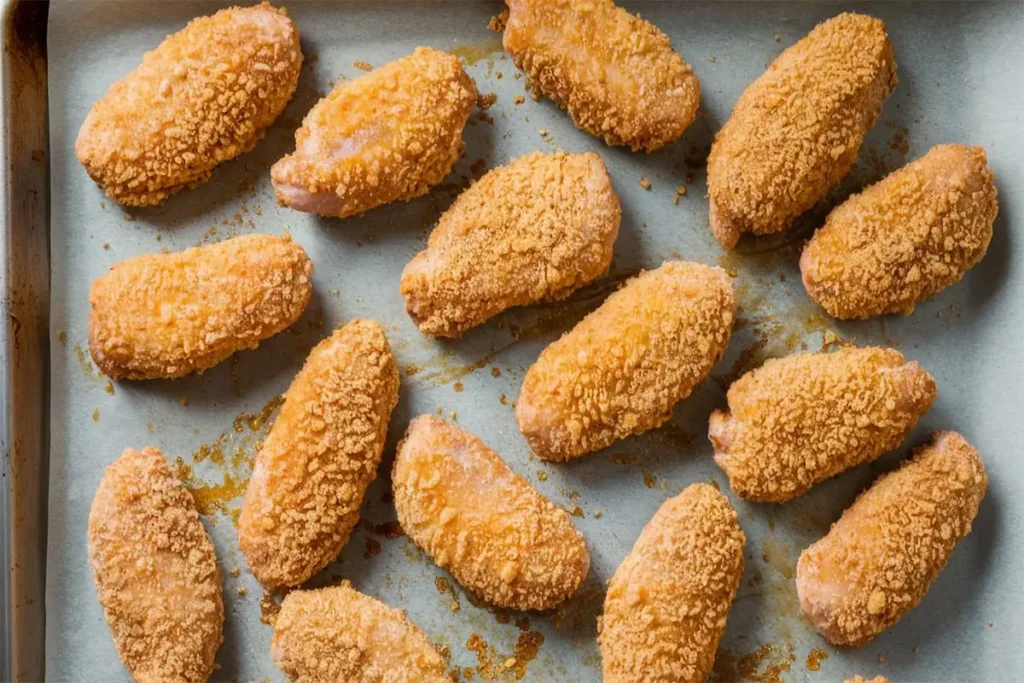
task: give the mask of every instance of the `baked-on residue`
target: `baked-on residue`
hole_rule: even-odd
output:
[[[287,328],[300,317],[311,297],[312,264],[304,249],[289,238],[258,234],[232,238],[219,243],[168,254],[143,255],[113,265],[108,273],[95,280],[90,290],[89,346],[98,370],[111,377],[133,379],[174,378],[210,368],[239,350],[256,348],[259,342]]]
[[[355,590],[347,580],[340,585],[316,590],[295,590],[285,596],[275,622],[271,650],[273,661],[293,681],[301,683],[451,683],[445,661],[426,636],[404,613]]]
[[[574,328],[545,349],[525,377],[516,409],[519,428],[537,455],[548,460],[566,460],[608,446],[614,441],[658,427],[670,418],[673,407],[705,379],[721,357],[731,335],[735,306],[732,282],[724,270],[694,263],[669,261],[657,269],[643,273],[628,282]]]
[[[398,59],[351,81],[342,81],[308,113],[296,134],[296,151],[278,161],[270,171],[278,201],[294,209],[329,216],[352,216],[393,201],[406,201],[425,194],[448,174],[463,150],[462,132],[478,95],[474,84],[454,55],[421,46],[411,55]]]
[[[545,154],[535,152],[491,171],[463,193],[441,217],[426,246],[404,269],[400,286],[408,312],[423,333],[433,336],[456,337],[506,308],[537,302],[563,299],[581,286],[604,274],[610,264],[621,215],[620,205],[604,164],[597,154]]]
[[[266,2],[252,7],[224,9],[211,16],[194,19],[184,29],[166,38],[156,49],[145,54],[142,64],[117,83],[94,105],[81,128],[75,147],[76,155],[91,177],[115,200],[127,206],[155,205],[186,187],[191,188],[210,179],[214,166],[251,150],[286,106],[297,86],[302,59],[298,30],[285,13]]]
[[[725,631],[727,614],[743,574],[745,537],[738,523],[738,516],[724,495],[708,484],[692,484],[659,508],[611,579],[597,630],[605,683],[665,682],[704,683],[713,666],[719,639]]]
[[[760,502],[783,502],[804,493],[814,485],[863,462],[870,461],[897,447],[931,405],[937,391],[934,379],[915,362],[907,362],[901,353],[892,348],[843,348],[831,353],[810,353],[769,360],[732,384],[727,393],[729,412],[714,411],[709,422],[709,436],[715,448],[715,459],[729,477],[732,489],[741,496]]]
[[[612,0],[508,0],[509,10],[503,41],[505,50],[530,79],[530,85],[567,111],[577,126],[611,145],[628,145],[634,150],[652,151],[679,138],[693,121],[700,102],[700,83],[690,67],[672,48],[669,38],[652,24],[616,6]]]
[[[897,83],[893,48],[882,22],[869,16],[845,13],[822,23],[784,52],[742,93],[727,123],[715,137],[707,164],[711,230],[722,245],[731,250],[741,233],[766,234],[784,230],[797,217],[827,195],[847,173],[854,162],[867,131],[874,125],[884,101]]]
[[[827,535],[802,552],[797,565],[796,585],[802,609],[808,618],[832,645],[860,646],[889,628],[919,603],[946,564],[958,541],[968,534],[988,486],[985,468],[977,451],[957,432],[936,432],[931,443],[916,450],[914,456],[895,471],[883,475],[846,510]]]
[[[552,504],[477,437],[434,416],[424,415],[412,421],[398,449],[392,475],[396,510],[403,530],[443,568],[447,569],[467,590],[491,605],[522,610],[540,610],[553,608],[576,592],[588,573],[590,560],[585,541],[564,510]]]
[[[257,456],[239,521],[239,543],[255,576],[268,588],[299,585],[336,558],[357,522],[365,490],[375,477],[381,457],[391,412],[397,402],[399,379],[395,361],[381,326],[373,320],[353,320],[316,345],[286,393],[280,413]]]
[[[991,239],[998,210],[997,192],[984,148],[959,145],[936,145],[924,156],[849,199],[833,210],[803,251],[800,263],[804,285],[809,295],[836,318],[853,319],[893,313],[911,314],[915,305],[955,283],[984,257]]]
[[[88,523],[88,549],[98,596],[120,657],[135,682],[203,683],[214,669],[214,657],[222,641],[224,615],[220,576],[213,546],[201,522],[191,494],[172,473],[160,450],[151,447],[138,451],[128,448],[106,469],[93,500]]]

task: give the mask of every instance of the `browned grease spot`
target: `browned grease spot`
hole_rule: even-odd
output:
[[[823,650],[816,648],[812,648],[807,656],[806,663],[806,669],[813,671],[819,671],[821,662],[828,658],[829,655]]]
[[[398,521],[391,521],[379,524],[374,527],[374,533],[381,535],[388,539],[396,539],[405,536],[404,531]]]
[[[487,60],[488,66],[488,77],[493,69],[493,62],[495,53],[502,51],[503,47],[501,39],[492,37],[480,42],[455,46],[447,51],[459,58],[465,65],[473,65],[482,60]]]
[[[88,376],[92,378],[99,378],[100,374],[93,365],[87,353],[80,344],[75,344],[74,349],[78,362],[83,372]]]
[[[192,494],[195,501],[197,510],[204,515],[211,515],[216,512],[228,513],[227,503],[244,493],[248,482],[247,480],[236,481],[228,474],[224,472],[222,484],[209,484],[192,479],[187,480],[183,482],[186,487]]]
[[[638,457],[633,454],[613,454],[608,457],[614,464],[625,465],[632,464],[638,461]]]
[[[783,541],[772,538],[765,538],[762,543],[762,558],[765,563],[787,580],[793,578],[794,571],[793,562],[791,559],[792,549]]]
[[[456,381],[453,386],[454,391],[458,393],[462,392],[464,390],[464,386],[462,382],[460,381]]]
[[[284,395],[279,395],[272,398],[265,404],[261,410],[255,413],[248,413],[242,412],[238,414],[233,422],[234,432],[241,433],[244,425],[248,426],[251,431],[258,431],[266,425],[271,415],[284,401]]]
[[[491,373],[492,377],[497,378],[501,377],[501,370],[497,367],[492,367],[491,369]]]
[[[792,663],[795,659],[792,645],[787,643],[784,653],[781,648],[770,645],[763,646],[757,650],[740,657],[737,663],[737,672],[741,679],[755,683],[782,683],[781,674],[790,670]]]
[[[528,620],[524,628],[521,620],[517,620],[520,631],[513,653],[507,655],[501,654],[480,635],[475,633],[467,640],[466,647],[477,656],[477,665],[475,669],[468,667],[463,670],[464,677],[469,681],[476,675],[482,680],[521,680],[525,678],[528,664],[536,658],[544,641],[542,633],[529,630]]]
[[[381,552],[381,545],[376,539],[370,538],[366,538],[365,541],[364,559],[369,559],[380,554]]]

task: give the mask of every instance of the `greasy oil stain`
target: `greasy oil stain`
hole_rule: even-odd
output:
[[[750,653],[737,657],[728,649],[720,648],[717,653],[711,677],[712,683],[734,683],[738,681],[749,681],[753,683],[782,683],[781,674],[789,670],[795,658],[793,646],[788,643],[783,647],[765,645]]]
[[[257,431],[263,428],[267,423],[271,415],[284,401],[284,395],[278,395],[268,401],[258,413],[247,413],[243,412],[238,415],[233,422],[233,428],[236,433],[242,433],[244,424],[248,426],[250,430]]]
[[[821,662],[828,658],[829,654],[819,648],[812,648],[806,658],[806,669],[813,671],[818,671],[820,668]]]
[[[529,663],[536,658],[545,639],[541,633],[529,630],[529,622],[520,620],[516,623],[520,630],[512,654],[502,654],[477,633],[472,634],[467,641],[466,647],[475,654],[477,661],[476,667],[465,667],[461,673],[468,681],[476,677],[488,681],[499,680],[504,681],[521,680],[525,678]]]
[[[370,538],[365,538],[365,549],[363,555],[363,559],[369,559],[380,554],[382,549],[380,543],[376,539]]]
[[[374,527],[374,533],[385,537],[385,538],[393,540],[405,536],[405,533],[398,521],[391,521],[379,524]]]
[[[643,476],[644,485],[649,489],[655,488],[656,483],[656,479],[654,475],[650,473],[644,473]]]
[[[787,543],[779,539],[769,537],[762,540],[762,558],[765,563],[784,578],[788,580],[793,578],[794,572],[793,548]]]
[[[456,56],[467,66],[474,65],[486,59],[487,69],[486,77],[490,79],[493,74],[495,55],[503,51],[502,39],[493,37],[476,43],[469,43],[452,47],[448,51]]]

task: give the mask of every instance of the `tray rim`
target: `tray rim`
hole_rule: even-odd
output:
[[[49,0],[3,0],[2,11],[4,50],[0,72],[2,165],[0,169],[0,306],[0,403],[4,411],[0,424],[0,449],[3,453],[0,494],[0,681],[42,681],[45,676],[45,574],[48,498],[49,302],[49,142],[46,43]]]

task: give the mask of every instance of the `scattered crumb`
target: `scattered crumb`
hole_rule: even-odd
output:
[[[598,509],[593,510],[592,514],[594,518],[601,518],[602,514],[603,514],[602,510],[598,508]]]
[[[451,421],[456,421],[457,419],[457,412],[455,411],[451,411],[449,415]]]
[[[525,102],[525,98],[522,96],[515,96],[513,99],[514,104],[519,105],[519,104],[523,104]]]
[[[516,665],[516,659],[514,658],[509,658],[505,660],[503,664],[504,668],[509,669]]]
[[[115,393],[115,389],[114,386],[111,381],[108,381],[105,387],[105,391],[109,394],[113,395]]]
[[[66,346],[67,342],[67,335],[66,331],[60,331],[58,336],[60,342],[62,346]]]
[[[989,628],[992,628],[994,624],[994,622],[990,621],[986,623]]]
[[[679,185],[676,190],[676,194],[680,196],[686,196],[687,193],[687,189],[685,185]]]
[[[545,129],[541,129],[539,132],[540,136],[545,137],[548,135],[548,131]]]
[[[243,597],[246,595],[247,591],[246,587],[244,585],[241,585],[237,586],[236,591],[238,596]]]
[[[495,71],[495,77],[497,80],[501,80],[503,78],[503,74],[501,71],[497,71],[496,73]]]
[[[545,471],[541,470],[537,470],[537,476],[538,480],[542,482],[547,481],[548,477],[548,475]]]
[[[487,26],[488,29],[494,32],[500,33],[504,31],[507,20],[510,12],[506,9],[497,15],[491,17]]]
[[[501,372],[499,368],[497,367],[492,367],[491,369],[491,373],[492,377],[497,378],[501,377]]]
[[[100,418],[100,411],[98,408],[93,411],[92,415],[92,419],[94,422],[98,422]]]
[[[362,71],[367,72],[372,71],[372,65],[364,61],[360,60],[356,60],[353,64],[356,68]]]
[[[462,382],[460,381],[456,381],[453,386],[453,388],[456,393],[460,393],[464,390],[464,386]]]
[[[713,63],[717,62],[717,57],[715,56],[711,56],[707,58],[707,61]]]
[[[477,100],[477,107],[480,109],[485,111],[497,102],[497,94],[492,92],[493,93],[479,94]]]
[[[879,661],[877,662],[881,664],[885,663],[886,660],[884,656],[880,654],[877,659]]]
[[[108,241],[104,241],[102,246],[103,246],[104,249],[107,250],[110,248],[109,242]]]
[[[780,34],[775,34],[774,38],[775,42],[779,42],[781,41],[781,37]]]
[[[639,184],[643,189],[648,190],[652,187],[651,181],[646,177],[642,177],[639,182]]]
[[[230,573],[232,577],[237,578],[240,576],[240,571],[239,567],[235,566],[231,568]]]
[[[534,102],[538,102],[540,99],[540,95],[539,93],[534,91],[535,92],[531,92],[531,98]]]

